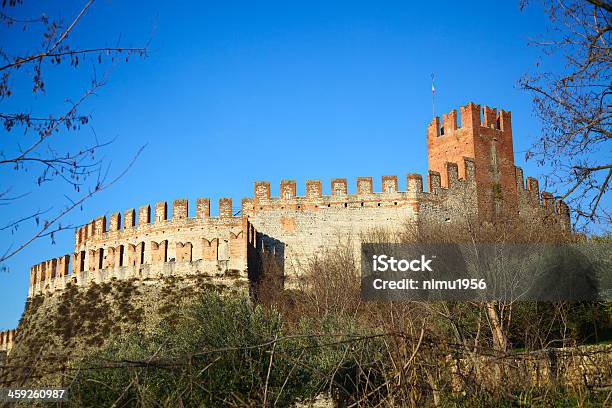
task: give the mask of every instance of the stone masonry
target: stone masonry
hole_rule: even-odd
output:
[[[460,118],[455,110],[431,121],[427,129],[427,137],[429,170],[425,190],[422,175],[408,174],[402,181],[396,176],[382,176],[382,191],[373,191],[372,177],[357,177],[355,194],[348,194],[348,181],[343,178],[331,179],[330,194],[324,194],[321,180],[306,180],[305,196],[296,196],[296,180],[281,180],[279,197],[271,197],[269,181],[255,181],[253,197],[242,199],[240,214],[232,214],[232,198],[220,198],[218,217],[210,217],[210,200],[203,198],[196,199],[195,219],[188,216],[188,199],[174,199],[170,213],[166,201],[99,217],[76,230],[74,253],[38,263],[30,269],[30,296],[62,290],[70,283],[78,286],[115,279],[137,279],[154,281],[159,277],[172,275],[185,276],[203,274],[215,281],[231,279],[237,284],[248,288],[257,274],[256,267],[263,252],[272,252],[282,264],[285,284],[291,284],[300,276],[310,259],[325,248],[334,246],[341,240],[350,239],[357,251],[362,233],[375,228],[397,230],[409,222],[443,221],[452,223],[468,213],[476,215],[485,223],[514,214],[524,218],[527,222],[547,216],[569,228],[569,211],[566,205],[544,192],[540,196],[537,180],[528,177],[525,184],[522,170],[514,165],[510,112],[469,103],[460,108]]]

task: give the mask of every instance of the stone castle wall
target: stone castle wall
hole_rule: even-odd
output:
[[[233,276],[247,282],[247,244],[244,224],[246,220],[241,216],[233,217],[231,199],[220,199],[220,213],[218,217],[210,217],[210,207],[208,199],[197,199],[196,218],[188,218],[188,200],[174,200],[172,218],[168,220],[165,201],[156,204],[153,220],[148,206],[139,207],[137,225],[133,209],[125,211],[123,225],[119,213],[110,214],[108,226],[105,216],[98,217],[83,227],[77,229],[75,235],[75,247],[72,256],[67,255],[40,263],[32,267],[30,273],[30,296],[65,288],[67,284],[86,285],[91,282],[101,283],[114,279],[154,279],[169,275],[183,276],[203,274],[213,277]]]
[[[357,253],[362,234],[373,229],[400,230],[407,222],[455,222],[469,214],[477,215],[484,223],[516,213],[527,222],[547,218],[569,228],[569,212],[566,205],[544,192],[540,194],[537,180],[528,177],[525,184],[522,170],[514,165],[510,112],[469,104],[460,108],[461,127],[457,122],[456,110],[432,120],[427,131],[429,170],[425,189],[421,175],[409,174],[401,181],[395,176],[382,176],[382,191],[373,191],[371,177],[357,177],[355,194],[348,194],[347,179],[332,179],[329,193],[324,195],[321,180],[307,180],[304,196],[296,196],[296,180],[281,180],[279,197],[270,197],[270,182],[255,182],[253,197],[242,199],[240,214],[232,214],[232,199],[219,199],[219,216],[210,217],[210,200],[202,198],[196,200],[195,217],[188,217],[188,200],[174,200],[170,218],[166,201],[157,203],[153,209],[148,205],[97,218],[75,231],[75,252],[34,265],[30,271],[30,296],[62,290],[69,284],[84,285],[118,279],[154,280],[164,276],[204,275],[217,280],[233,279],[248,286],[255,275],[255,265],[261,252],[272,251],[282,263],[286,282],[298,278],[312,257],[343,240],[351,239]]]
[[[467,208],[470,213],[476,210],[473,160],[466,158],[464,164],[468,169],[468,179],[458,180],[457,164],[448,163],[445,177],[452,182],[448,188],[440,186],[440,173],[431,171],[428,179],[429,191],[424,191],[422,177],[417,174],[407,174],[404,186],[399,185],[397,176],[382,176],[382,192],[372,191],[372,177],[359,177],[356,181],[356,194],[347,194],[347,179],[334,179],[331,183],[331,195],[321,195],[321,181],[306,181],[306,196],[295,196],[295,180],[286,180],[281,182],[279,197],[270,197],[270,184],[266,182],[255,182],[254,198],[246,214],[250,223],[256,229],[257,247],[268,251],[273,250],[283,263],[286,278],[290,280],[298,277],[313,256],[348,239],[354,246],[357,255],[364,233],[379,229],[389,232],[400,232],[405,229],[407,223],[414,223],[421,220],[434,219],[456,220],[465,214]]]

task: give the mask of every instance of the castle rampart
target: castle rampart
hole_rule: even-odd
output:
[[[551,220],[569,228],[569,209],[546,192],[540,193],[537,180],[529,177],[524,182],[522,169],[514,166],[510,112],[469,103],[460,108],[460,125],[456,109],[430,122],[427,131],[429,169],[425,187],[422,175],[408,174],[404,179],[390,174],[381,178],[381,191],[374,191],[372,177],[358,177],[355,181],[355,194],[349,194],[347,178],[335,178],[330,181],[329,194],[324,194],[322,180],[305,180],[305,196],[298,196],[296,180],[281,180],[278,196],[271,196],[270,181],[254,182],[253,198],[242,198],[240,214],[232,214],[232,198],[220,198],[218,216],[210,217],[210,199],[198,198],[195,204],[195,217],[189,217],[189,202],[185,199],[173,200],[170,217],[166,201],[133,209],[101,216],[77,229],[71,268],[69,255],[46,261],[32,267],[30,273],[30,296],[61,290],[69,284],[83,285],[115,279],[139,279],[151,281],[164,276],[204,275],[213,282],[227,280],[229,276],[238,284],[246,285],[257,273],[258,257],[261,252],[272,252],[281,261],[287,283],[299,278],[305,266],[313,256],[343,240],[351,240],[357,252],[364,232],[374,229],[401,230],[406,223],[443,221],[452,223],[472,214],[486,222],[517,214],[528,223],[536,219]]]
[[[406,175],[404,186],[399,185],[397,176],[382,176],[382,191],[372,191],[372,177],[357,177],[355,194],[347,193],[347,179],[332,179],[329,194],[322,194],[320,180],[306,181],[306,196],[294,196],[295,182],[281,181],[280,197],[270,197],[270,183],[265,181],[255,182],[253,208],[248,217],[257,232],[257,246],[267,251],[274,251],[283,264],[287,283],[298,277],[312,256],[344,240],[350,240],[357,252],[363,234],[370,230],[385,229],[391,232],[400,231],[409,223],[438,216],[448,218],[470,206],[475,209],[473,170],[472,160],[467,157],[468,179],[463,181],[458,178],[457,165],[449,163],[446,172],[446,179],[451,181],[449,188],[441,186],[439,172],[431,171],[428,178],[429,191],[424,191],[422,176],[413,174]],[[291,185],[290,190],[285,187]]]
[[[172,218],[168,219],[166,202],[155,203],[153,218],[150,217],[150,206],[144,205],[138,209],[138,224],[134,224],[134,209],[124,211],[124,219],[128,222],[121,225],[120,212],[109,215],[108,229],[105,215],[99,217],[75,231],[75,245],[70,276],[68,272],[69,255],[46,261],[31,268],[30,295],[54,291],[65,288],[68,284],[85,285],[91,282],[99,283],[113,279],[152,279],[172,275],[186,276],[199,274],[218,280],[229,274],[239,283],[247,284],[247,243],[243,216],[232,216],[232,199],[224,198],[219,201],[219,217],[210,217],[209,199],[196,199],[196,218],[188,217],[188,199],[173,200]]]

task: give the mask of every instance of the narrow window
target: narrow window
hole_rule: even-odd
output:
[[[124,250],[124,246],[122,245],[120,245],[118,253],[119,259],[119,267],[121,267],[123,266]]]
[[[104,251],[103,249],[99,249],[98,264],[98,269],[103,269]]]
[[[85,270],[85,251],[81,251],[80,254],[80,262],[79,271],[81,271],[81,272]]]

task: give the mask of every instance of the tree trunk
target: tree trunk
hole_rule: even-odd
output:
[[[495,306],[494,302],[485,302],[485,309],[488,317],[492,335],[495,350],[505,352],[507,347],[507,339],[503,331],[503,326],[500,319],[499,314]]]

